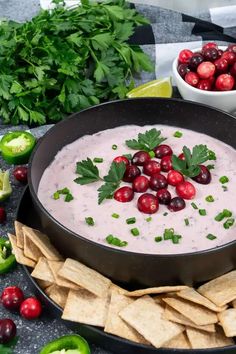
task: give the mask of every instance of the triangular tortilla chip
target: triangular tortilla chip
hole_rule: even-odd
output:
[[[169,321],[162,318],[164,310],[161,306],[154,301],[151,297],[147,295],[143,297],[136,300],[122,310],[119,314],[123,320],[124,320],[131,326],[156,348],[160,348],[161,347],[179,334],[184,331],[184,327],[178,324]]]
[[[75,283],[81,287],[89,291],[95,295],[102,297],[104,297],[107,295],[109,288],[111,284],[111,280],[105,277],[96,271],[90,268],[79,262],[69,258],[67,258],[63,265],[58,274],[67,279]]]
[[[53,284],[45,290],[45,293],[57,304],[62,308],[64,308],[66,303],[69,291],[69,289],[68,288],[60,287],[55,284]]]
[[[18,247],[17,246],[16,236],[9,233],[8,232],[8,237],[11,243],[13,255],[14,253],[16,260],[19,264],[27,265],[26,266],[30,267],[34,267],[36,263],[32,260],[26,257],[25,256],[22,249]]]
[[[183,290],[189,288],[186,286],[160,286],[162,287],[157,287],[142,289],[129,292],[128,291],[124,294],[127,296],[134,297],[140,297],[144,295],[159,294],[164,293],[175,292]]]
[[[217,325],[216,332],[214,333],[210,333],[205,331],[201,331],[193,328],[188,327],[186,328],[186,332],[192,348],[195,349],[202,349],[215,348],[228,346],[234,344],[234,342],[232,338],[227,338],[224,334],[222,329],[218,326]]]
[[[231,308],[218,314],[219,320],[222,327],[226,336],[229,337],[235,337],[236,335],[236,310],[235,308]]]
[[[181,333],[172,339],[167,343],[162,347],[164,348],[183,349],[191,349],[191,346],[187,336],[185,332],[183,332]]]
[[[55,280],[53,274],[50,269],[47,259],[43,257],[40,257],[38,262],[35,267],[32,273],[31,274],[32,277],[46,281],[53,283],[55,282]]]
[[[17,247],[21,248],[22,250],[24,247],[24,240],[23,229],[22,229],[24,225],[20,222],[16,220],[15,220],[14,224],[15,228],[16,240]]]
[[[55,281],[55,282],[58,286],[65,287],[71,289],[78,290],[80,287],[76,284],[64,278],[58,274],[59,271],[62,267],[64,263],[65,262],[57,261],[48,261],[49,266],[53,274]]]
[[[99,297],[95,295],[84,289],[80,289],[78,290],[70,290],[62,316],[62,319],[68,320],[81,323],[102,327],[104,327],[107,315],[110,296],[108,292],[105,297]]]
[[[62,256],[59,253],[51,243],[49,238],[48,237],[48,236],[39,231],[26,226],[24,226],[23,229],[24,234],[26,234],[31,240],[40,250],[45,257],[50,260],[62,260]]]
[[[135,300],[128,297],[124,295],[120,294],[117,288],[112,286],[111,289],[111,298],[105,325],[104,331],[135,342],[139,343],[148,344],[148,342],[134,329],[130,326],[119,316],[119,312],[129,305],[131,303],[135,301]]]
[[[24,237],[24,255],[29,258],[37,262],[38,262],[39,258],[44,256],[43,255],[42,253],[39,249],[31,240],[23,231]]]
[[[51,283],[51,282],[39,279],[36,279],[36,281],[40,288],[44,290],[44,291],[54,283]]]

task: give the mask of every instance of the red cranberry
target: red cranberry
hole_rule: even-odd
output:
[[[215,84],[216,89],[222,91],[227,91],[231,90],[234,86],[235,81],[233,76],[229,74],[222,74],[217,77]]]
[[[209,42],[205,44],[204,44],[202,48],[202,52],[203,51],[210,48],[214,48],[218,49],[218,47],[216,43],[214,42]]]
[[[214,64],[216,68],[216,73],[219,74],[227,72],[228,68],[228,61],[224,58],[219,58],[221,59],[217,59],[214,63]]]
[[[157,174],[152,176],[151,177],[149,181],[149,185],[152,190],[156,191],[160,189],[166,188],[168,184],[165,176],[161,174]]]
[[[190,85],[194,87],[196,87],[199,81],[199,75],[198,77],[197,73],[191,71],[187,73],[185,77],[185,81]]]
[[[178,58],[180,63],[184,63],[184,64],[188,63],[190,59],[193,55],[193,52],[192,51],[188,49],[186,49],[182,50],[179,54],[179,57]]]
[[[230,74],[234,76],[235,78],[236,76],[236,61],[232,66],[230,70]]]
[[[0,344],[5,344],[9,342],[15,337],[17,329],[15,324],[11,319],[7,319],[7,318],[5,319],[1,319],[0,322]],[[3,354],[4,352],[4,347],[3,349]],[[7,350],[6,351],[7,353]]]
[[[132,200],[134,196],[134,192],[133,189],[127,186],[124,186],[115,191],[114,195],[114,199],[118,201],[123,203],[128,202]]]
[[[126,168],[126,170],[123,177],[123,181],[128,182],[132,182],[137,176],[141,175],[141,171],[140,170],[137,166],[133,165],[128,165]]]
[[[197,86],[197,88],[202,90],[209,91],[211,90],[212,86],[211,81],[208,79],[204,79],[200,80]]]
[[[173,154],[173,152],[170,146],[168,145],[163,144],[161,145],[160,145],[155,148],[154,149],[155,155],[157,158],[161,158],[165,156],[168,156]]]
[[[178,196],[184,199],[185,199],[189,200],[194,198],[196,194],[196,190],[193,184],[187,181],[184,181],[176,186],[176,192]]]
[[[156,161],[152,160],[151,160],[147,162],[146,162],[143,167],[143,173],[150,176],[160,172],[161,170],[160,163]]]
[[[158,190],[156,195],[160,204],[164,204],[167,205],[169,204],[171,199],[171,195],[169,191],[166,189],[161,189],[159,190]]]
[[[207,167],[203,165],[199,165],[199,166],[201,170],[201,172],[196,176],[192,178],[195,181],[200,184],[209,184],[211,181],[211,174]]]
[[[137,176],[133,182],[133,189],[135,192],[142,193],[146,192],[149,186],[149,181],[147,177],[143,176],[138,176],[138,178]]]
[[[37,318],[41,315],[42,310],[42,306],[39,300],[35,298],[31,297],[32,298],[26,298],[28,299],[24,300],[20,307],[20,313],[22,317],[29,320]]]
[[[178,159],[185,160],[185,156],[184,153],[182,153],[177,157],[180,158]]]
[[[132,160],[132,164],[139,166],[143,166],[146,162],[150,160],[150,156],[148,152],[142,151],[138,151],[138,152],[134,154]]]
[[[219,54],[218,55],[218,50],[215,48],[207,48],[202,51],[204,59],[207,61],[213,61],[217,59]]]
[[[195,70],[196,70],[199,64],[203,62],[204,58],[203,57],[200,53],[196,53],[190,58],[189,65],[190,69]]]
[[[187,72],[191,71],[190,70],[187,64],[180,64],[177,69],[179,74],[183,79],[187,73]]]
[[[170,170],[168,173],[167,177],[167,181],[169,185],[175,186],[180,183],[184,181],[184,179],[183,175],[179,172],[174,170]]]
[[[139,197],[137,204],[139,211],[140,211],[147,214],[151,214],[156,213],[159,207],[158,199],[153,195],[149,193],[145,193]]]
[[[161,169],[163,172],[167,172],[172,169],[172,157],[168,155],[169,156],[164,156],[161,160]]]
[[[1,301],[4,307],[10,310],[17,310],[20,306],[24,299],[24,295],[22,291],[19,287],[13,286],[9,287],[6,287],[3,291],[1,295]]]
[[[235,62],[236,58],[236,54],[233,52],[227,51],[223,53],[221,58],[223,58],[227,60],[228,64],[233,64]]]
[[[236,54],[236,44],[230,44],[228,47],[228,51],[230,52],[234,52],[232,53]]]
[[[6,219],[6,213],[4,208],[2,207],[0,207],[0,224],[1,224],[5,223]]]
[[[119,163],[124,162],[127,167],[130,163],[128,159],[129,158],[127,158],[124,156],[118,156],[114,158],[113,161],[117,163]]]
[[[173,198],[172,198],[168,206],[168,209],[171,211],[176,212],[181,210],[185,208],[186,204],[184,200],[185,199],[183,199],[179,197],[175,197]]]
[[[215,71],[215,66],[212,62],[206,61],[200,64],[197,69],[197,72],[200,78],[205,79],[207,79],[214,75]]]
[[[13,172],[13,174],[16,180],[17,180],[22,183],[25,183],[26,184],[28,180],[28,171],[27,167],[21,166],[20,167],[16,167]]]

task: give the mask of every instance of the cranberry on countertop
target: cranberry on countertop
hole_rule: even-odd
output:
[[[176,212],[181,210],[185,208],[186,204],[183,198],[179,197],[175,197],[173,198],[172,198],[168,206],[168,209],[171,211]]]
[[[10,319],[6,318],[4,319],[0,319],[0,344],[6,344],[12,340],[15,336],[17,331],[15,323]],[[4,348],[3,351],[4,353]]]
[[[142,166],[148,161],[151,159],[151,158],[148,152],[144,151],[139,151],[133,155],[132,162],[133,165]]]
[[[132,182],[137,176],[141,175],[141,171],[140,170],[137,166],[133,165],[128,165],[126,168],[126,170],[123,177],[123,181],[128,182]]]
[[[143,167],[143,173],[149,176],[151,176],[160,172],[161,170],[161,168],[160,163],[154,160],[149,160],[151,161],[146,162]]]
[[[166,188],[168,184],[167,180],[165,176],[161,174],[154,174],[156,175],[152,175],[149,181],[149,185],[152,190],[156,191],[160,189]]]
[[[156,198],[153,194],[147,193],[145,193],[139,197],[137,204],[139,211],[140,211],[147,214],[152,214],[157,212],[159,207],[159,203],[157,197]]]
[[[155,148],[154,149],[155,156],[158,158],[163,158],[164,156],[168,156],[173,154],[173,152],[170,146],[168,145],[162,144],[160,145],[159,145]]]
[[[22,291],[19,287],[13,286],[9,286],[11,287],[6,287],[3,291],[1,295],[1,301],[4,307],[10,310],[17,310],[20,306],[24,299],[24,295]]]
[[[0,224],[1,224],[5,223],[6,219],[6,212],[4,208],[2,207],[0,207]]]
[[[20,315],[26,319],[30,320],[38,318],[41,315],[42,311],[42,306],[40,302],[37,298],[31,297],[23,301],[20,307]]]
[[[209,184],[211,181],[211,174],[208,168],[207,167],[203,165],[199,165],[201,171],[200,171],[199,175],[195,176],[197,177],[192,177],[193,180],[200,184]]]
[[[139,176],[135,178],[132,185],[135,192],[142,193],[146,192],[149,186],[149,179],[147,177],[143,176]]]
[[[127,186],[124,186],[115,191],[114,195],[114,199],[118,201],[123,203],[128,202],[132,200],[134,196],[134,192],[133,189]]]
[[[19,166],[14,169],[13,174],[16,180],[22,183],[26,184],[28,181],[28,168],[24,166]]]

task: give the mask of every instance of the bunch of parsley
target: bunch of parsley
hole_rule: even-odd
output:
[[[3,21],[0,25],[0,114],[3,118],[4,122],[13,124],[26,123],[30,125],[39,125],[49,122],[57,122],[67,115],[103,101],[124,97],[133,84],[133,73],[143,70],[152,71],[153,66],[148,56],[137,46],[129,45],[127,41],[134,32],[136,27],[148,23],[146,19],[128,6],[124,0],[110,0],[97,3],[81,0],[81,6],[67,10],[61,0],[54,0],[55,9],[51,11],[42,11],[30,21],[23,24],[16,23],[12,21]]]

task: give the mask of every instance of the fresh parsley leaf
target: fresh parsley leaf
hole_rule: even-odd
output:
[[[138,136],[138,140],[134,139],[130,140],[126,140],[126,145],[130,148],[136,150],[141,150],[148,151],[148,152],[152,150],[157,146],[163,142],[166,138],[161,137],[161,131],[156,129],[157,128],[152,128],[151,130],[147,131],[144,133],[139,133]]]
[[[126,169],[125,163],[121,162],[121,163],[112,162],[111,166],[109,170],[108,175],[103,178],[105,182],[98,190],[99,193],[98,198],[98,204],[101,204],[103,200],[112,197],[116,189],[118,188],[123,177]]]
[[[94,182],[95,182],[101,179],[99,175],[99,171],[96,165],[95,166],[90,158],[87,158],[87,160],[83,160],[79,162],[77,162],[76,167],[76,173],[82,176],[77,178],[73,181],[75,182],[82,185],[87,184]]]
[[[206,145],[202,145],[197,145],[193,147],[192,152],[188,147],[184,146],[183,149],[183,155],[184,153],[185,160],[180,159],[175,155],[172,156],[172,161],[173,167],[174,169],[179,171],[183,174],[188,177],[193,177],[197,176],[200,172],[200,168],[199,165],[209,160],[209,151]]]

